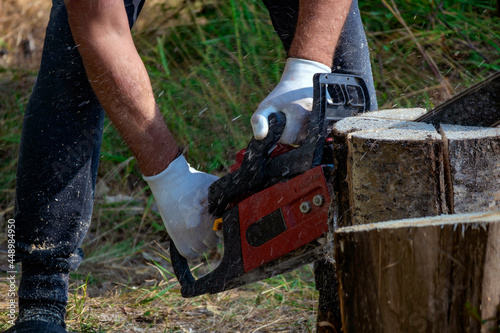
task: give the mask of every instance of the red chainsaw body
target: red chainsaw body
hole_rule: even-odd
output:
[[[279,183],[249,197],[239,203],[241,243],[244,271],[247,272],[284,255],[314,240],[328,231],[328,212],[331,199],[331,194],[321,165],[283,183]],[[309,208],[308,212],[301,211],[300,205],[304,203]],[[314,197],[321,200],[319,205],[318,200],[314,201]]]

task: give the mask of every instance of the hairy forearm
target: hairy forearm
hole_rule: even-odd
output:
[[[148,75],[144,65],[137,52],[129,30],[127,18],[122,0],[66,0],[70,26],[77,46],[82,57],[87,75],[95,93],[110,119],[118,130],[136,158],[142,172],[146,175],[154,175],[164,170],[177,154],[177,145],[171,134],[167,128],[157,107]]]
[[[299,16],[293,42],[288,55],[291,57],[316,61],[327,65],[331,67],[335,48],[339,39],[341,31],[347,17],[352,0],[300,0],[299,5]]]

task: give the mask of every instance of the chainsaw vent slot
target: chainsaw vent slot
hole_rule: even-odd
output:
[[[362,89],[358,86],[349,85],[347,86],[346,86],[348,98],[349,98],[348,102],[351,106],[363,108],[365,104],[364,97]]]
[[[252,224],[248,228],[246,231],[246,239],[249,245],[254,247],[258,247],[269,241],[285,231],[287,229],[286,225],[281,209],[278,209]]]
[[[328,84],[327,87],[327,92],[329,96],[327,96],[328,103],[335,106],[342,106],[346,104],[346,100],[345,95],[340,85],[338,84]]]
[[[328,105],[333,107],[348,106],[359,108],[363,108],[365,105],[365,97],[361,87],[356,85],[350,85],[329,84],[327,87],[327,97]]]

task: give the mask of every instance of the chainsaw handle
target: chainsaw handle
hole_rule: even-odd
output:
[[[171,239],[170,244],[170,255],[173,268],[175,274],[181,286],[190,285],[194,283],[195,279],[192,274],[190,270],[189,265],[186,258],[181,255],[177,249],[173,241]]]
[[[223,218],[224,222],[223,235],[224,249],[227,250],[218,266],[213,271],[202,277],[195,279],[191,272],[187,259],[182,256],[177,249],[173,241],[170,242],[170,256],[174,272],[181,286],[181,295],[184,297],[192,297],[208,293],[215,293],[236,287],[246,283],[238,278],[244,275],[241,247],[241,242],[238,207],[235,207],[224,213]]]
[[[245,151],[243,161],[239,169],[222,177],[210,185],[208,194],[209,208],[209,212],[216,216],[220,216],[229,208],[231,203],[235,202],[243,196],[241,195],[246,195],[259,188],[267,179],[267,171],[270,160],[270,155],[272,151],[278,144],[286,124],[286,117],[283,112],[271,113],[268,118],[269,124],[269,131],[267,136],[261,140],[251,139]]]
[[[362,77],[352,75],[336,73],[328,74],[316,74],[315,80],[318,82],[314,85],[315,93],[315,101],[319,103],[318,107],[322,110],[327,123],[335,122],[345,118],[354,116],[359,113],[369,111],[370,105],[370,100],[369,91],[366,83]]]

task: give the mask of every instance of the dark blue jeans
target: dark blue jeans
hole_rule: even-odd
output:
[[[23,271],[19,293],[20,299],[66,302],[67,297],[68,272],[76,269],[83,259],[83,253],[80,247],[90,224],[103,128],[104,112],[89,83],[77,48],[72,37],[63,0],[54,0],[46,33],[40,69],[24,118],[17,174],[16,193],[16,242],[18,259],[23,261]],[[124,0],[131,28],[145,0]]]
[[[16,226],[17,256],[23,263],[23,272],[19,293],[20,299],[31,301],[39,300],[64,303],[67,299],[68,273],[78,267],[84,257],[80,247],[90,224],[103,128],[104,112],[89,84],[80,55],[72,37],[63,0],[54,0],[46,35],[40,70],[25,114],[18,165],[16,195]],[[366,40],[355,0],[334,59],[334,71],[361,75],[365,77],[375,97]],[[298,1],[280,1],[264,1],[269,10],[274,26],[288,51],[297,20]],[[124,0],[131,28],[145,0]],[[371,107],[376,110],[376,99]]]

